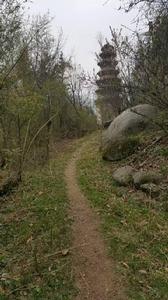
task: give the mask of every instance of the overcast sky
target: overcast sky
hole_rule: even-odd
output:
[[[76,63],[81,64],[84,69],[90,71],[94,68],[96,68],[95,53],[99,50],[98,46],[97,37],[100,32],[106,37],[110,37],[109,26],[110,25],[114,28],[119,29],[123,25],[133,28],[134,26],[132,23],[134,17],[136,13],[135,11],[131,13],[127,14],[122,11],[118,11],[117,9],[120,5],[120,0],[111,0],[105,5],[103,5],[105,0],[33,0],[33,2],[30,6],[29,14],[45,14],[49,9],[51,16],[55,17],[52,23],[52,29],[54,34],[56,35],[60,27],[63,29],[65,40],[66,38],[65,49],[65,53],[68,55],[74,55]]]

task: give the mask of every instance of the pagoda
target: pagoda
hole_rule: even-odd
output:
[[[121,81],[119,77],[119,71],[117,67],[118,64],[116,56],[116,52],[113,46],[108,43],[106,43],[101,49],[101,53],[99,54],[98,61],[98,66],[100,67],[100,71],[97,73],[98,77],[96,83],[98,87],[97,91],[96,91],[98,98],[98,103],[102,103],[101,104],[107,112],[107,118],[105,116],[105,119],[114,117],[118,115],[120,113],[121,107],[121,95],[120,97],[121,89]]]

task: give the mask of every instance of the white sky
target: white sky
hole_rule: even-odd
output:
[[[76,63],[80,64],[87,71],[91,71],[96,68],[95,53],[99,51],[97,37],[100,32],[106,37],[110,37],[109,24],[114,28],[119,29],[122,24],[131,28],[135,26],[132,22],[136,14],[135,11],[131,13],[127,14],[122,11],[118,11],[117,9],[120,5],[120,0],[110,0],[107,4],[103,6],[104,0],[33,0],[33,2],[30,6],[29,14],[44,14],[49,10],[51,16],[55,18],[52,23],[52,27],[54,35],[57,35],[59,28],[63,28],[64,37],[66,40],[64,52],[68,55],[74,55]]]

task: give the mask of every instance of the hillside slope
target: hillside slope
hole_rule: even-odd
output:
[[[168,211],[167,207],[168,193],[165,191],[161,198],[154,199],[139,191],[132,187],[118,187],[112,178],[112,172],[121,165],[130,164],[137,167],[143,164],[143,168],[148,169],[152,168],[156,171],[162,172],[165,177],[165,185],[167,181],[168,169],[168,163],[167,140],[164,138],[157,143],[151,142],[157,137],[149,135],[144,138],[144,143],[137,153],[128,158],[117,163],[104,162],[99,151],[100,140],[100,136],[90,139],[90,143],[83,149],[81,158],[78,163],[79,181],[81,187],[93,207],[97,210],[101,217],[102,223],[102,228],[107,241],[109,253],[117,262],[121,274],[125,276],[129,283],[127,292],[130,299],[139,300],[160,300],[167,299],[168,291],[168,251],[167,244],[168,228],[167,223]]]

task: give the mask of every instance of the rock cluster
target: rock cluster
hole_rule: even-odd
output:
[[[120,185],[124,186],[133,185],[138,189],[139,189],[153,197],[159,196],[160,192],[160,188],[159,185],[162,180],[162,176],[153,172],[137,171],[132,167],[130,166],[125,166],[117,169],[113,174],[113,179]]]

